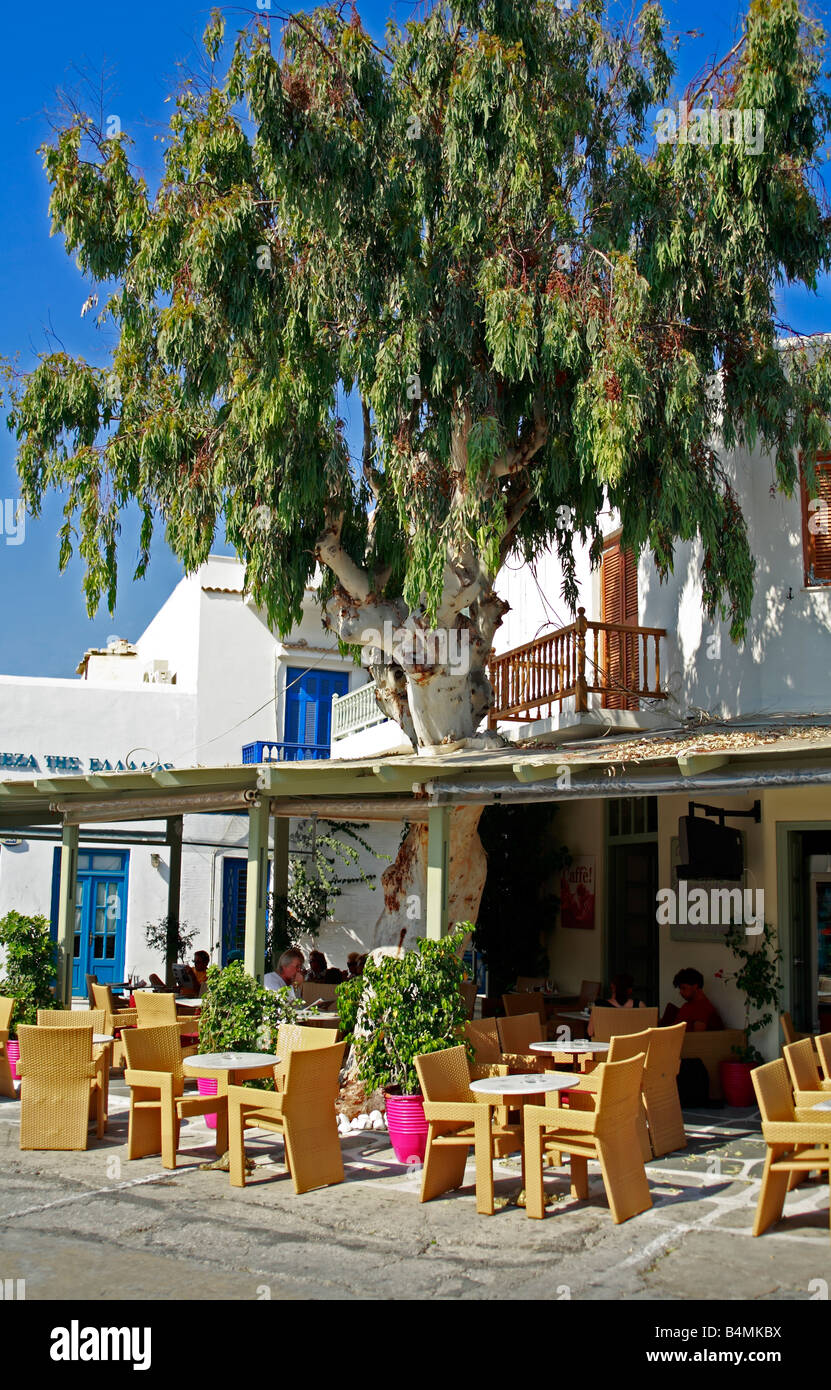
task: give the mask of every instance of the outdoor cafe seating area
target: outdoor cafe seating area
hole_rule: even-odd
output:
[[[14,1000],[0,997],[0,1095],[13,1099],[20,1081],[20,1150],[84,1150],[109,1136],[109,1079],[122,1072],[129,1095],[126,1159],[159,1155],[164,1169],[175,1169],[182,1153],[184,1122],[199,1116],[215,1129],[215,1152],[226,1157],[231,1187],[244,1187],[254,1166],[245,1151],[246,1131],[282,1141],[284,1161],[296,1194],[345,1181],[336,1111],[347,1047],[336,1026],[281,1023],[270,1052],[199,1053],[199,1001],[134,991],[132,1006],[120,1007],[110,987],[92,984],[90,1008],[39,1010],[36,1025],[18,1028],[19,1057],[13,1074],[7,1038]],[[416,1057],[427,1133],[421,1168],[420,1201],[429,1202],[464,1188],[467,1160],[474,1159],[476,1213],[495,1213],[494,1163],[508,1155],[520,1155],[526,1217],[539,1220],[546,1215],[545,1177],[567,1178],[572,1199],[589,1198],[589,1164],[599,1171],[612,1221],[621,1223],[652,1207],[647,1163],[685,1149],[687,1140],[677,1082],[687,1025],[657,1027],[651,1011],[590,1008],[591,1037],[572,1036],[561,1026],[553,1033],[532,992],[525,992],[526,1012],[511,1007],[499,1018],[468,1018],[455,1045]],[[831,1034],[799,1037],[785,1015],[783,1057],[755,1068],[752,1077],[766,1151],[753,1233],[760,1236],[782,1217],[788,1192],[812,1173],[831,1174]]]

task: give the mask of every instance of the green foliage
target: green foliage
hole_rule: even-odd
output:
[[[417,1056],[459,1044],[466,1014],[460,987],[465,975],[460,956],[472,924],[463,923],[460,931],[439,941],[424,939],[400,958],[368,959],[363,974],[336,987],[337,1006],[343,1033],[355,1047],[359,1076],[371,1091],[377,1088],[396,1088],[404,1094],[416,1094],[420,1089],[414,1063]]]
[[[168,939],[170,919],[165,916],[155,922],[147,922],[144,927],[145,942],[149,950],[158,955],[167,963]],[[184,962],[197,935],[197,928],[190,928],[186,922],[178,921],[173,962]]]
[[[511,990],[519,975],[547,977],[549,970],[548,958],[541,941],[557,919],[560,870],[572,861],[567,848],[556,841],[557,808],[553,805],[485,807],[479,825],[479,837],[487,855],[488,870],[474,934],[474,946],[483,954],[488,968],[489,992],[494,997]],[[506,931],[506,904],[510,904],[511,931]],[[540,878],[540,865],[545,865],[545,879]]]
[[[299,944],[304,937],[316,938],[323,921],[331,917],[336,899],[347,885],[360,883],[375,891],[375,875],[365,872],[360,863],[361,849],[376,858],[380,857],[360,832],[367,827],[362,823],[319,821],[316,817],[300,824],[294,836],[290,854],[288,898],[270,894],[268,955],[275,962],[284,950]],[[342,869],[354,869],[354,873],[342,873]]]
[[[36,1025],[38,1009],[49,1009],[57,1007],[53,991],[57,965],[57,948],[50,935],[50,923],[41,915],[30,917],[11,910],[0,921],[0,945],[5,951],[5,973],[0,982],[0,993],[17,1001],[12,1013],[10,1031],[13,1037],[19,1025]]]
[[[783,986],[779,969],[784,954],[776,944],[775,930],[770,923],[765,923],[762,931],[750,946],[749,939],[741,928],[732,926],[726,938],[726,943],[739,964],[736,970],[722,977],[726,983],[733,982],[744,996],[746,1047],[732,1049],[737,1055],[737,1059],[757,1065],[765,1060],[751,1041],[752,1035],[765,1029],[775,1020]]]
[[[783,282],[814,288],[831,266],[831,228],[814,175],[831,121],[822,75],[823,32],[796,0],[752,0],[740,42],[697,100],[765,113],[762,149],[740,141],[655,143],[654,112],[670,99],[674,73],[662,10],[650,3],[625,27],[600,2],[561,9],[555,0],[511,4],[449,0],[374,42],[354,11],[330,8],[252,25],[228,45],[216,12],[205,33],[211,83],[186,82],[174,97],[162,180],[153,190],[130,164],[127,136],[108,137],[80,115],[43,150],[53,225],[85,274],[102,286],[101,328],[114,348],[106,368],[61,352],[46,354],[15,395],[9,423],[16,436],[23,501],[36,516],[49,488],[66,495],[59,564],[66,567],[76,541],[85,564],[87,608],[115,602],[120,511],[135,499],[143,516],[137,575],[143,575],[157,522],[189,572],[207,558],[218,525],[246,564],[247,587],[283,632],[297,623],[320,536],[337,516],[343,548],[394,596],[437,611],[447,560],[469,547],[490,582],[512,545],[526,560],[556,541],[574,601],[574,537],[598,543],[603,505],[619,509],[626,547],[650,547],[662,574],[672,567],[676,542],[701,537],[704,606],[727,617],[740,640],[750,612],[754,567],[743,518],[717,450],[758,443],[771,458],[778,487],[792,493],[800,450],[810,476],[818,451],[830,448],[831,366],[825,345],[777,347],[776,293]],[[363,469],[351,462],[341,402],[354,390],[368,410]],[[572,508],[573,529],[557,530],[563,507]]]
[[[242,962],[232,962],[223,969],[215,965],[209,966],[202,995],[199,1034],[199,1054],[222,1052],[273,1052],[279,1025],[284,1022],[296,1022],[298,1014],[306,1007],[303,1002],[290,999],[286,993],[270,991],[245,972]],[[273,1089],[273,1082],[267,1078],[248,1082],[262,1089]]]

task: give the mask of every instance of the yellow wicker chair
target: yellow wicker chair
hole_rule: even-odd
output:
[[[275,1044],[272,1050],[280,1060],[275,1066],[274,1071],[276,1088],[278,1092],[285,1089],[285,1080],[290,1054],[295,1051],[316,1050],[334,1045],[338,1039],[338,1029],[303,1026],[296,1024],[282,1023],[279,1027]]]
[[[105,1031],[114,1036],[116,1040],[113,1046],[113,1067],[124,1067],[125,1057],[121,1036],[122,1029],[133,1028],[137,1021],[137,1011],[133,1009],[118,1009],[113,998],[111,986],[91,983],[90,987],[96,1009],[104,1009],[106,1017]]]
[[[584,1201],[588,1196],[588,1160],[599,1161],[610,1209],[615,1223],[620,1223],[652,1206],[638,1131],[639,1116],[642,1112],[641,1088],[645,1055],[641,1052],[626,1061],[600,1064],[592,1076],[597,1083],[595,1108],[591,1111],[527,1105],[524,1111],[526,1182],[526,1215],[541,1219],[545,1213],[542,1168],[544,1152],[567,1153],[571,1157],[571,1195]]]
[[[38,1010],[37,1012],[37,1026],[42,1027],[71,1027],[92,1028],[92,1033],[105,1034],[105,1014],[103,1010]],[[108,1120],[109,1068],[107,1064],[108,1044],[93,1044],[92,1057],[98,1068],[98,1082],[103,1094],[105,1126]],[[90,1118],[97,1118],[97,1097],[94,1093],[90,1099]]]
[[[649,1028],[656,1027],[658,1022],[658,1007],[625,1009],[621,1008],[593,1006],[591,1014],[592,1032],[593,1040],[609,1042],[614,1037],[643,1031]]]
[[[797,1185],[812,1170],[831,1172],[831,1112],[824,1116],[801,1108],[795,1111],[790,1080],[785,1061],[778,1059],[753,1070],[751,1074],[762,1120],[762,1131],[767,1149],[753,1229],[753,1236],[759,1236],[782,1217],[786,1193]]]
[[[783,1047],[783,1056],[792,1082],[796,1107],[809,1107],[812,1103],[816,1104],[831,1092],[831,1081],[822,1080],[819,1075],[816,1052],[811,1037]]]
[[[283,1134],[286,1161],[296,1193],[343,1182],[344,1172],[335,1108],[339,1087],[339,1075],[346,1043],[342,1041],[329,1046],[295,1050],[290,1053],[284,1076],[284,1089],[280,1093],[260,1091],[250,1086],[228,1086],[228,1107],[231,1186],[245,1186],[244,1130],[248,1127],[260,1128]]]
[[[460,983],[460,990],[465,1005],[467,1020],[473,1020],[477,995],[477,986],[475,981],[469,981],[467,980]]]
[[[831,1082],[831,1033],[827,1033],[816,1036],[813,1040],[821,1066],[823,1078],[824,1082]]]
[[[806,1039],[812,1035],[800,1032],[794,1028],[790,1012],[785,1012],[780,1015],[780,1023],[785,1045],[790,1045],[794,1043]]]
[[[517,1125],[503,1125],[493,1120],[490,1097],[476,1096],[469,1090],[469,1074],[465,1048],[459,1046],[416,1057],[415,1064],[424,1098],[424,1110],[428,1125],[428,1138],[422,1177],[420,1202],[426,1202],[463,1185],[468,1150],[473,1145],[475,1155],[477,1212],[492,1216],[494,1209],[493,1159],[521,1149],[521,1128]]]
[[[545,1030],[538,1014],[534,1012],[520,1015],[512,1015],[498,1020],[498,1029],[502,1052],[501,1061],[508,1066],[509,1074],[528,1072],[543,1072],[545,1065],[545,1061],[541,1054],[536,1054],[530,1051],[530,1043],[544,1040]]]
[[[179,1025],[175,1023],[153,1028],[147,1027],[129,1029],[123,1036],[126,1059],[125,1081],[130,1086],[130,1103],[127,1159],[134,1159],[161,1153],[163,1168],[175,1169],[181,1119],[188,1116],[216,1112],[226,1103],[223,1096],[185,1095]]]
[[[99,1066],[92,1058],[92,1027],[39,1027],[24,1024],[17,1029],[20,1048],[18,1072],[22,1080],[20,1142],[20,1150],[85,1150],[88,1146],[91,1096],[95,1098],[95,1117],[98,1138],[103,1137],[105,1122],[104,1095],[99,1080]]]
[[[134,995],[138,1027],[156,1027],[174,1024],[179,1026],[183,1058],[198,1053],[198,1041],[199,1021],[193,1014],[177,1013],[174,995],[169,993],[139,992]]]
[[[11,1066],[7,1054],[6,1045],[9,1039],[10,1024],[15,1002],[14,998],[0,996],[0,1094],[12,1098],[16,1098],[16,1091],[11,1072]]]
[[[638,1129],[642,1152],[646,1161],[688,1147],[676,1079],[680,1066],[680,1056],[687,1025],[683,1023],[668,1028],[652,1028],[636,1034],[618,1034],[611,1039],[607,1060],[611,1062],[624,1061],[643,1051],[645,1058],[642,1086],[643,1109],[638,1121]],[[585,1092],[595,1092],[597,1088],[596,1072],[581,1078],[577,1091],[569,1093],[569,1104],[575,1108],[589,1108],[582,1099]]]

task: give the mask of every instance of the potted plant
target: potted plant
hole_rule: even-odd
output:
[[[336,991],[338,1014],[347,1040],[354,1046],[358,1077],[370,1090],[381,1089],[385,1092],[388,1129],[394,1151],[401,1162],[423,1159],[426,1147],[427,1127],[415,1064],[415,1057],[459,1044],[467,1012],[460,988],[465,973],[461,955],[472,927],[466,922],[457,933],[437,941],[424,939],[401,957],[368,958],[363,975],[339,985]]]
[[[51,938],[49,921],[43,916],[27,916],[12,910],[0,920],[0,945],[5,951],[5,975],[0,981],[0,994],[14,998],[7,1052],[13,1079],[17,1080],[16,1064],[19,1057],[19,1046],[16,1037],[19,1025],[36,1024],[38,1009],[57,1008],[53,987],[56,975],[57,947]]]
[[[265,1052],[272,1051],[279,1025],[284,1022],[297,1022],[300,1012],[310,1013],[309,1005],[292,999],[284,992],[275,992],[267,989],[246,972],[243,963],[231,962],[223,969],[216,965],[209,966],[201,1000],[198,1053],[202,1054],[237,1051]],[[217,1081],[206,1078],[198,1078],[199,1095],[216,1095]],[[274,1083],[267,1079],[249,1082],[264,1089],[271,1089]],[[206,1123],[213,1129],[216,1125],[216,1114],[206,1115]]]
[[[726,938],[726,943],[739,965],[732,973],[715,972],[726,982],[733,982],[744,996],[744,1021],[745,1046],[733,1048],[734,1058],[720,1062],[722,1086],[728,1106],[746,1107],[753,1104],[754,1096],[751,1074],[753,1068],[763,1063],[764,1058],[751,1041],[753,1035],[763,1031],[774,1019],[783,986],[779,971],[782,953],[775,942],[773,926],[765,922],[762,933],[752,939],[734,924]]]

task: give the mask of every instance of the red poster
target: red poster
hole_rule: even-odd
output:
[[[562,926],[572,928],[593,929],[595,925],[595,856],[590,856],[574,857],[571,865],[562,871],[561,882],[561,904],[560,909]]]

